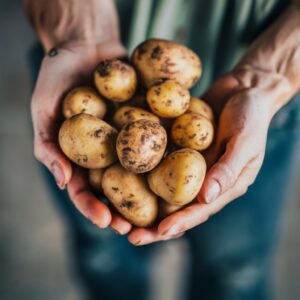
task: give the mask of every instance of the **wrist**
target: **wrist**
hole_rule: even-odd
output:
[[[233,75],[239,83],[241,90],[245,90],[255,101],[259,101],[260,105],[265,108],[268,117],[270,121],[277,112],[295,93],[294,89],[292,85],[287,78],[282,75],[281,74],[265,70],[249,64],[242,64],[244,65],[239,65],[232,71]]]
[[[116,40],[99,41],[85,40],[72,40],[63,43],[59,45],[58,49],[62,49],[68,51],[72,53],[81,53],[88,57],[92,57],[96,60],[113,59],[111,58],[124,57],[126,54],[126,50],[120,41]]]

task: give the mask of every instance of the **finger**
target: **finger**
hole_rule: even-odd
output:
[[[199,194],[198,197],[199,201],[205,200],[203,202],[209,203],[213,202],[216,198],[233,186],[243,169],[249,162],[252,158],[251,155],[253,155],[246,139],[239,139],[239,140],[232,138],[227,144],[225,153],[221,157],[209,170],[207,174]]]
[[[110,227],[117,232],[122,235],[124,235],[128,233],[132,229],[132,225],[126,220],[121,216],[117,213],[116,212],[112,213],[112,220],[110,224]]]
[[[106,228],[110,224],[112,217],[109,208],[105,204],[95,197],[91,191],[90,192],[89,186],[84,174],[83,170],[75,167],[72,178],[67,187],[69,195],[71,200],[74,204],[77,209],[88,219],[97,226],[101,228]]]
[[[64,189],[66,184],[71,180],[72,174],[72,166],[69,160],[65,156],[59,148],[57,142],[48,141],[44,141],[37,139],[34,144],[34,152],[36,159],[46,166],[53,175],[56,181],[58,186],[62,189]]]
[[[182,210],[175,213],[166,218],[160,223],[158,227],[158,231],[161,235],[165,236],[177,234],[188,230],[207,221],[211,215],[215,214],[219,211],[226,205],[230,202],[246,193],[249,185],[253,182],[257,174],[257,170],[246,167],[243,170],[238,180],[233,187],[219,197],[213,202],[208,204],[204,203],[198,203],[196,202],[187,207]]]
[[[157,228],[134,228],[131,233],[130,233],[128,238],[129,242],[137,246],[139,246],[161,241],[179,237],[183,235],[182,233],[174,235],[164,236],[161,235],[157,230]]]

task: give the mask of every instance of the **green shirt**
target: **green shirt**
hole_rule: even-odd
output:
[[[116,0],[119,14],[122,39],[124,43],[128,48],[130,53],[137,44],[150,37],[163,38],[177,41],[191,48],[200,56],[203,66],[203,75],[192,91],[196,95],[201,95],[216,77],[230,70],[236,63],[252,41],[281,14],[285,7],[289,4],[290,0]]]

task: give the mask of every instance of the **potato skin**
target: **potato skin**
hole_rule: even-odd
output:
[[[132,55],[132,62],[134,67],[138,74],[138,76],[143,85],[149,88],[150,87],[158,82],[162,79],[173,79],[179,82],[184,87],[188,89],[192,87],[200,77],[202,72],[201,62],[198,56],[193,51],[182,45],[171,41],[160,39],[149,39],[137,46]]]
[[[125,125],[118,135],[117,142],[117,154],[121,164],[126,169],[135,173],[142,173],[150,171],[159,163],[163,156],[167,143],[167,135],[165,129],[159,124],[146,119],[142,119]]]
[[[211,144],[213,140],[214,134],[214,128],[211,122],[206,118],[201,115],[194,113],[186,113],[175,120],[172,126],[171,131],[171,137],[174,143],[178,145],[178,146],[191,148],[199,151],[207,149]]]
[[[151,110],[157,115],[161,117],[168,118],[173,118],[177,117],[181,115],[188,109],[190,100],[190,94],[188,90],[184,88],[178,83],[172,80],[167,80],[151,87],[148,91],[146,96],[147,102]]]
[[[104,174],[102,182],[102,186],[104,194],[111,202],[120,214],[124,216],[130,223],[140,227],[146,227],[152,225],[156,219],[158,214],[158,207],[157,198],[155,194],[151,192],[151,191],[147,185],[146,181],[142,175],[132,173],[126,170],[119,164],[115,164],[107,169]]]
[[[200,99],[195,97],[191,97],[189,107],[187,111],[187,112],[196,113],[201,115],[205,117],[212,122],[214,121],[214,116],[212,108],[204,101]]]
[[[127,106],[123,106],[117,110],[113,117],[113,122],[115,126],[119,129],[120,129],[125,125],[132,122],[142,119],[147,119],[157,123],[161,123],[160,122],[159,118],[150,112],[143,109],[137,107]]]
[[[148,183],[151,190],[157,195],[172,205],[184,205],[192,201],[198,194],[202,185],[206,171],[206,164],[202,155],[193,149],[185,148],[173,152],[169,155],[153,170],[148,175]]]
[[[115,162],[117,158],[115,148],[115,143],[117,136],[117,131],[104,121],[88,114],[78,114],[64,121],[59,131],[59,144],[62,150],[69,159],[80,166],[91,169],[106,167]]]
[[[98,118],[103,118],[106,113],[107,109],[105,102],[101,97],[93,88],[84,86],[85,87],[79,87],[75,88],[69,92],[63,101],[63,114],[66,119],[71,117],[80,113],[84,113],[92,115]]]
[[[137,76],[133,67],[126,63],[116,59],[114,60],[106,60],[101,62],[98,66],[95,72],[95,84],[97,88],[101,95],[112,101],[121,102],[129,100],[134,94],[136,90],[137,86]]]
[[[100,169],[90,169],[88,173],[88,177],[90,185],[94,188],[94,190],[102,192],[102,181],[105,169],[103,168]]]

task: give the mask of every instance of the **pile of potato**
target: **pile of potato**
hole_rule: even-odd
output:
[[[167,40],[151,39],[142,43],[134,50],[130,64],[119,59],[103,61],[97,66],[94,77],[96,89],[89,87],[78,87],[69,92],[63,102],[63,114],[66,119],[61,126],[59,133],[59,144],[66,156],[76,164],[89,170],[89,178],[91,186],[105,195],[119,213],[136,226],[144,227],[152,225],[158,220],[178,210],[195,199],[202,185],[206,171],[206,162],[199,152],[208,148],[212,142],[214,133],[213,113],[210,107],[203,101],[190,95],[189,90],[200,77],[202,72],[200,59],[194,52],[182,45]]]

